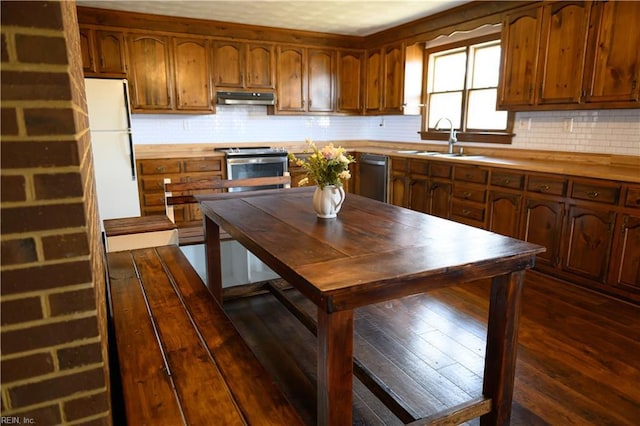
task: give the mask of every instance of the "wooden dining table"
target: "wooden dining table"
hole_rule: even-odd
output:
[[[510,419],[515,368],[518,324],[525,270],[534,266],[535,255],[544,251],[544,247],[349,193],[336,219],[318,219],[312,207],[313,187],[198,196],[203,214],[206,238],[207,284],[212,294],[222,303],[220,228],[228,233],[317,306],[317,425],[352,425],[354,310],[359,307],[487,278],[492,278],[482,396],[462,405],[438,413],[438,417],[457,421],[479,416],[482,425],[507,425]]]

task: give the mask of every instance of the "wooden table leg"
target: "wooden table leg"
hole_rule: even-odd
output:
[[[518,325],[521,307],[521,296],[524,283],[524,270],[492,278],[492,286],[489,313],[483,389],[484,396],[493,399],[492,411],[481,417],[480,425],[508,425],[510,420],[517,352]]]
[[[353,376],[353,335],[354,331],[353,310],[349,310],[330,313],[318,309],[318,331],[317,335],[318,353],[318,414],[317,425],[323,425],[340,426],[352,426]]]
[[[221,251],[220,230],[218,225],[205,215],[204,219],[205,235],[205,245],[207,272],[207,286],[209,290],[218,302],[222,305],[222,280],[221,257]]]

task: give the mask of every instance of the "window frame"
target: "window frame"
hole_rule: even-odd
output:
[[[498,33],[477,37],[442,45],[425,50],[423,71],[423,96],[422,103],[424,107],[421,114],[422,118],[420,135],[422,140],[439,140],[448,141],[450,130],[436,130],[428,127],[428,115],[429,95],[428,91],[429,65],[429,59],[432,54],[449,50],[458,49],[464,47],[467,52],[467,65],[469,60],[469,53],[470,46],[494,41],[500,41],[500,31]],[[468,69],[465,69],[465,77],[464,86],[462,90],[461,117],[462,125],[465,130],[456,130],[457,140],[461,142],[491,143],[500,144],[511,144],[514,133],[515,113],[512,111],[508,111],[506,129],[502,131],[466,130],[467,117],[467,108],[469,93],[474,90],[480,90],[469,87],[469,80]],[[501,69],[497,70],[500,74]]]

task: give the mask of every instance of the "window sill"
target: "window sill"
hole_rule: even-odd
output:
[[[457,132],[456,135],[458,142],[465,142],[488,143],[505,144],[511,144],[514,134],[510,133],[496,132]],[[450,131],[436,131],[438,132],[431,131],[423,132],[419,132],[422,140],[437,140],[448,141]]]

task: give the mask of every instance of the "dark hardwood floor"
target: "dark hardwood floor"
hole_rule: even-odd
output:
[[[518,356],[511,425],[640,425],[640,307],[615,300],[534,272],[527,272],[519,334]],[[401,399],[418,413],[425,416],[468,400],[481,394],[490,281],[482,281],[411,297],[356,310],[355,356],[383,380]],[[315,337],[271,294],[225,301],[225,309],[245,339],[309,425],[314,425],[316,414],[315,400],[316,360]],[[359,380],[354,378],[354,425],[393,425],[402,424]],[[315,308],[293,290],[286,293],[315,317]],[[478,425],[477,418],[467,424]]]

